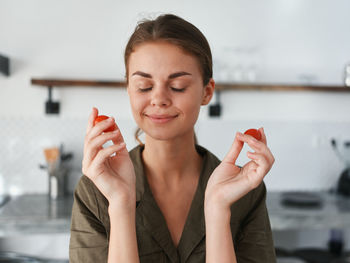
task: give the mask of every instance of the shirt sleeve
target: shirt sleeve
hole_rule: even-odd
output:
[[[105,227],[100,219],[99,210],[99,206],[97,201],[96,194],[91,181],[86,176],[82,176],[74,192],[74,199],[72,211],[71,228],[71,232],[69,248],[69,258],[71,263],[75,263],[82,262],[86,263],[99,262],[107,262],[108,254],[108,239]]]
[[[251,208],[247,215],[241,223],[240,238],[236,240],[235,249],[237,260],[237,262],[242,263],[248,262],[251,263],[271,263],[276,262],[276,259],[270,223],[266,206],[266,188],[264,182],[257,187],[257,188],[252,191],[251,200]]]

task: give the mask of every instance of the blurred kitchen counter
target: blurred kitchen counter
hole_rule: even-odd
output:
[[[64,233],[69,233],[70,229],[70,222],[73,199],[73,193],[61,199],[51,200],[47,194],[28,194],[14,197],[11,197],[9,201],[2,207],[0,209],[0,237],[30,234],[41,234]]]
[[[50,200],[49,196],[45,194],[29,194],[11,198],[4,206],[0,208],[0,237],[28,234],[41,234],[64,233],[70,233],[70,228],[71,212],[73,201],[73,196],[72,194],[62,199],[55,200]],[[267,192],[267,206],[269,214],[271,226],[273,230],[294,230],[311,229],[350,228],[350,198],[342,197],[338,195],[326,192],[314,192],[322,199],[322,206],[313,208],[309,207],[288,207],[282,204],[281,199],[283,192]]]
[[[343,197],[334,193],[330,193],[325,191],[326,192],[309,192],[315,194],[320,198],[322,204],[318,207],[293,207],[282,204],[282,196],[284,192],[267,192],[267,207],[269,214],[271,226],[273,230],[292,230],[315,229],[313,230],[322,229],[327,229],[336,228],[341,229],[350,228],[350,198]]]

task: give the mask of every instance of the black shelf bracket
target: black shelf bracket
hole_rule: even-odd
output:
[[[213,104],[209,106],[209,116],[212,117],[220,117],[222,112],[222,106],[220,100],[220,92],[219,90],[215,90],[215,92],[216,102]]]
[[[10,59],[7,57],[0,54],[0,73],[2,73],[7,76],[10,76]]]
[[[59,114],[60,107],[60,103],[52,100],[52,92],[53,88],[50,86],[48,86],[48,99],[45,104],[45,110],[46,114]]]

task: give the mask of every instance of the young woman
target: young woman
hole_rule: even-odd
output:
[[[70,262],[187,262],[191,263],[204,262],[276,262],[270,225],[265,203],[266,191],[263,179],[275,161],[267,145],[263,128],[259,129],[263,139],[259,141],[250,136],[237,132],[230,150],[222,162],[206,149],[196,144],[194,128],[201,106],[210,103],[215,85],[212,75],[212,60],[210,48],[205,37],[194,25],[174,15],[163,15],[153,20],[143,21],[137,26],[126,47],[125,60],[127,88],[133,115],[138,126],[145,134],[145,142],[128,152],[122,136],[118,127],[112,132],[102,132],[116,123],[112,117],[93,126],[98,110],[94,108],[89,118],[84,145],[83,175],[76,188],[72,216],[70,247]],[[256,152],[247,152],[251,160],[242,167],[237,166],[235,162],[245,142]],[[110,147],[102,147],[109,139],[114,143]]]

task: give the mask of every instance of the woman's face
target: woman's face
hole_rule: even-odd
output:
[[[133,115],[137,124],[147,135],[159,140],[170,140],[192,132],[200,110],[200,106],[208,104],[212,96],[215,81],[211,80],[207,86],[203,88],[203,81],[199,65],[195,57],[186,53],[181,49],[175,45],[167,42],[150,42],[139,45],[129,57],[128,70],[128,91]]]

